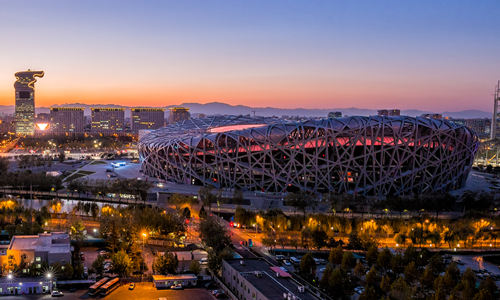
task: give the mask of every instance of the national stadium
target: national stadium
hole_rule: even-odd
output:
[[[467,179],[479,142],[475,133],[465,126],[446,120],[401,116],[396,117],[376,116],[365,117],[359,116],[325,119],[309,119],[302,121],[291,121],[275,118],[240,116],[213,116],[204,118],[185,120],[151,132],[140,139],[139,148],[143,173],[162,180],[183,184],[200,185],[275,193],[306,191],[313,193],[353,193],[359,195],[407,195],[418,193],[444,192],[462,187]]]

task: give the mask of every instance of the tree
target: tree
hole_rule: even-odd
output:
[[[400,276],[392,283],[390,293],[389,292],[391,299],[403,300],[410,299],[411,299],[412,293],[411,287],[408,284],[404,279]]]
[[[286,195],[284,201],[284,205],[289,206],[291,206],[302,211],[303,213],[304,219],[306,214],[306,209],[311,203],[312,199],[311,195],[303,191],[299,191],[301,192],[295,193],[291,192]]]
[[[210,212],[211,212],[211,203],[215,203],[217,200],[217,196],[212,193],[213,187],[214,186],[203,186],[205,187],[201,187],[198,192],[200,200],[202,201],[203,206],[207,206],[208,207]]]
[[[347,246],[347,249],[362,250],[366,249],[360,239],[356,230],[353,229],[350,234],[349,237],[349,242]]]
[[[346,273],[339,268],[337,266],[331,273],[328,278],[328,294],[334,297],[335,298],[341,298],[345,297],[346,293],[346,289],[347,283],[346,281],[347,277]]]
[[[158,274],[164,275],[171,274],[176,274],[178,265],[178,261],[177,257],[173,254],[167,251],[164,255],[160,255],[156,257],[153,263],[153,271]]]
[[[412,261],[405,267],[404,272],[404,276],[407,282],[411,284],[412,283],[417,279],[418,273],[417,275],[417,270],[415,262]]]
[[[404,233],[400,233],[396,235],[395,238],[396,243],[400,244],[401,245],[405,246],[406,241],[407,237],[408,236]]]
[[[489,299],[493,299],[493,297],[496,293],[498,289],[496,284],[494,280],[490,277],[488,276],[486,279],[481,282],[479,288],[480,292],[482,292],[482,290],[486,297],[486,295],[491,295],[491,298]]]
[[[337,264],[337,265],[341,264],[343,256],[343,250],[341,246],[337,246],[335,249],[331,249],[329,254],[329,258],[328,259],[331,264]]]
[[[365,289],[358,299],[361,300],[366,300],[379,299],[379,296],[376,290],[373,286],[369,286],[365,288]]]
[[[113,271],[123,277],[127,277],[130,274],[132,262],[129,256],[124,250],[120,250],[112,255],[111,258],[113,266],[112,269]]]
[[[390,278],[387,274],[383,276],[381,281],[380,284],[380,288],[384,293],[388,293],[390,291],[391,287],[391,280]]]
[[[433,286],[435,278],[436,278],[431,267],[427,266],[424,271],[420,280],[423,285],[428,288],[430,288]]]
[[[97,275],[102,276],[104,269],[105,256],[98,255],[97,257],[92,264],[92,268]]]
[[[210,247],[218,254],[225,248],[231,244],[231,240],[227,234],[226,228],[218,223],[214,217],[209,217],[201,221],[200,226],[200,236],[203,243],[208,247]]]
[[[61,267],[61,274],[64,279],[71,279],[73,276],[74,270],[72,265],[68,263],[62,266]]]
[[[312,232],[312,241],[314,245],[318,250],[326,245],[327,233],[323,230],[318,228]]]
[[[316,273],[316,264],[313,257],[310,253],[306,253],[302,258],[300,262],[300,271],[303,275],[307,276],[311,276],[315,277]]]
[[[199,262],[195,260],[192,260],[189,267],[189,271],[194,274],[197,275],[200,273],[201,269]]]
[[[347,271],[351,269],[355,266],[356,261],[352,253],[353,252],[347,251],[343,253],[341,268],[342,270]]]
[[[367,261],[370,266],[374,264],[377,261],[378,253],[379,255],[377,247],[373,246],[369,248],[366,254],[366,259]]]
[[[369,272],[367,273],[366,278],[366,282],[367,286],[371,286],[376,287],[378,286],[380,281],[380,277],[379,277],[376,269],[375,266],[372,266]]]
[[[392,257],[392,255],[389,249],[387,247],[378,254],[377,261],[377,265],[385,270],[387,270],[390,265]]]
[[[58,155],[58,158],[59,162],[62,162],[60,163],[64,162],[65,158],[65,154],[64,151],[60,151]]]
[[[472,299],[476,293],[477,292],[476,287],[476,277],[473,271],[469,268],[467,268],[462,275],[461,282],[460,281],[462,288],[462,297],[465,299]]]
[[[358,262],[355,267],[354,270],[354,274],[359,278],[360,278],[365,275],[365,269],[362,263],[360,262]]]

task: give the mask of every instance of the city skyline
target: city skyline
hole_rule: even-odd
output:
[[[76,102],[91,104],[113,103],[129,106],[164,106],[189,102],[224,102],[234,105],[317,108],[345,107],[418,109],[432,111],[456,111],[470,109],[492,111],[493,88],[498,78],[500,42],[495,37],[498,19],[494,16],[500,5],[497,1],[448,1],[441,3],[426,1],[411,5],[394,1],[381,3],[294,2],[259,2],[232,4],[218,1],[156,2],[139,3],[110,1],[103,3],[94,1],[37,3],[33,0],[1,4],[0,20],[2,41],[13,46],[0,48],[0,105],[14,105],[13,73],[27,69],[42,69],[47,72],[42,84],[37,85],[37,107]],[[24,19],[21,26],[17,21],[21,7]],[[30,39],[18,40],[28,34]]]

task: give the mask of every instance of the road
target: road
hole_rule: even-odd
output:
[[[208,290],[199,288],[180,290],[157,290],[150,281],[146,283],[137,283],[134,290],[128,290],[128,285],[126,284],[118,288],[109,295],[105,297],[94,298],[87,296],[87,290],[81,290],[71,293],[64,291],[64,297],[58,298],[53,298],[50,294],[40,295],[28,295],[6,296],[1,296],[2,300],[36,299],[101,299],[120,300],[124,299],[145,300],[156,300],[161,297],[165,297],[169,300],[179,300],[183,299],[200,300],[213,300],[215,299]]]

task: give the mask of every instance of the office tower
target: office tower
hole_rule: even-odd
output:
[[[165,122],[164,109],[160,108],[131,108],[131,127],[132,131],[136,133],[140,130],[149,129],[157,129],[163,127]]]
[[[472,119],[465,119],[465,125],[471,129],[474,130],[477,135],[481,138],[487,138],[490,136],[491,130],[491,120],[487,118],[476,118]]]
[[[334,112],[329,112],[328,114],[328,118],[341,118],[342,116],[342,112],[338,111]]]
[[[91,108],[91,131],[94,133],[99,133],[104,135],[108,135],[117,134],[123,133],[124,129],[124,108],[103,108],[97,107],[95,108]]]
[[[494,97],[494,101],[493,114],[491,125],[490,138],[493,139],[500,138],[500,82],[499,80],[495,89]]]
[[[398,109],[381,109],[383,110],[378,110],[378,115],[381,116],[400,116],[400,110]]]
[[[190,119],[190,117],[189,108],[181,107],[173,107],[175,108],[170,108],[170,112],[168,121],[169,123],[170,124]]]
[[[19,135],[33,135],[35,130],[34,120],[35,116],[34,89],[34,85],[36,81],[36,77],[44,77],[44,71],[33,71],[29,70],[15,73],[16,81],[14,85],[15,89],[15,132]]]
[[[56,107],[56,108],[50,108],[51,131],[53,135],[63,135],[84,134],[84,108],[70,107]]]

